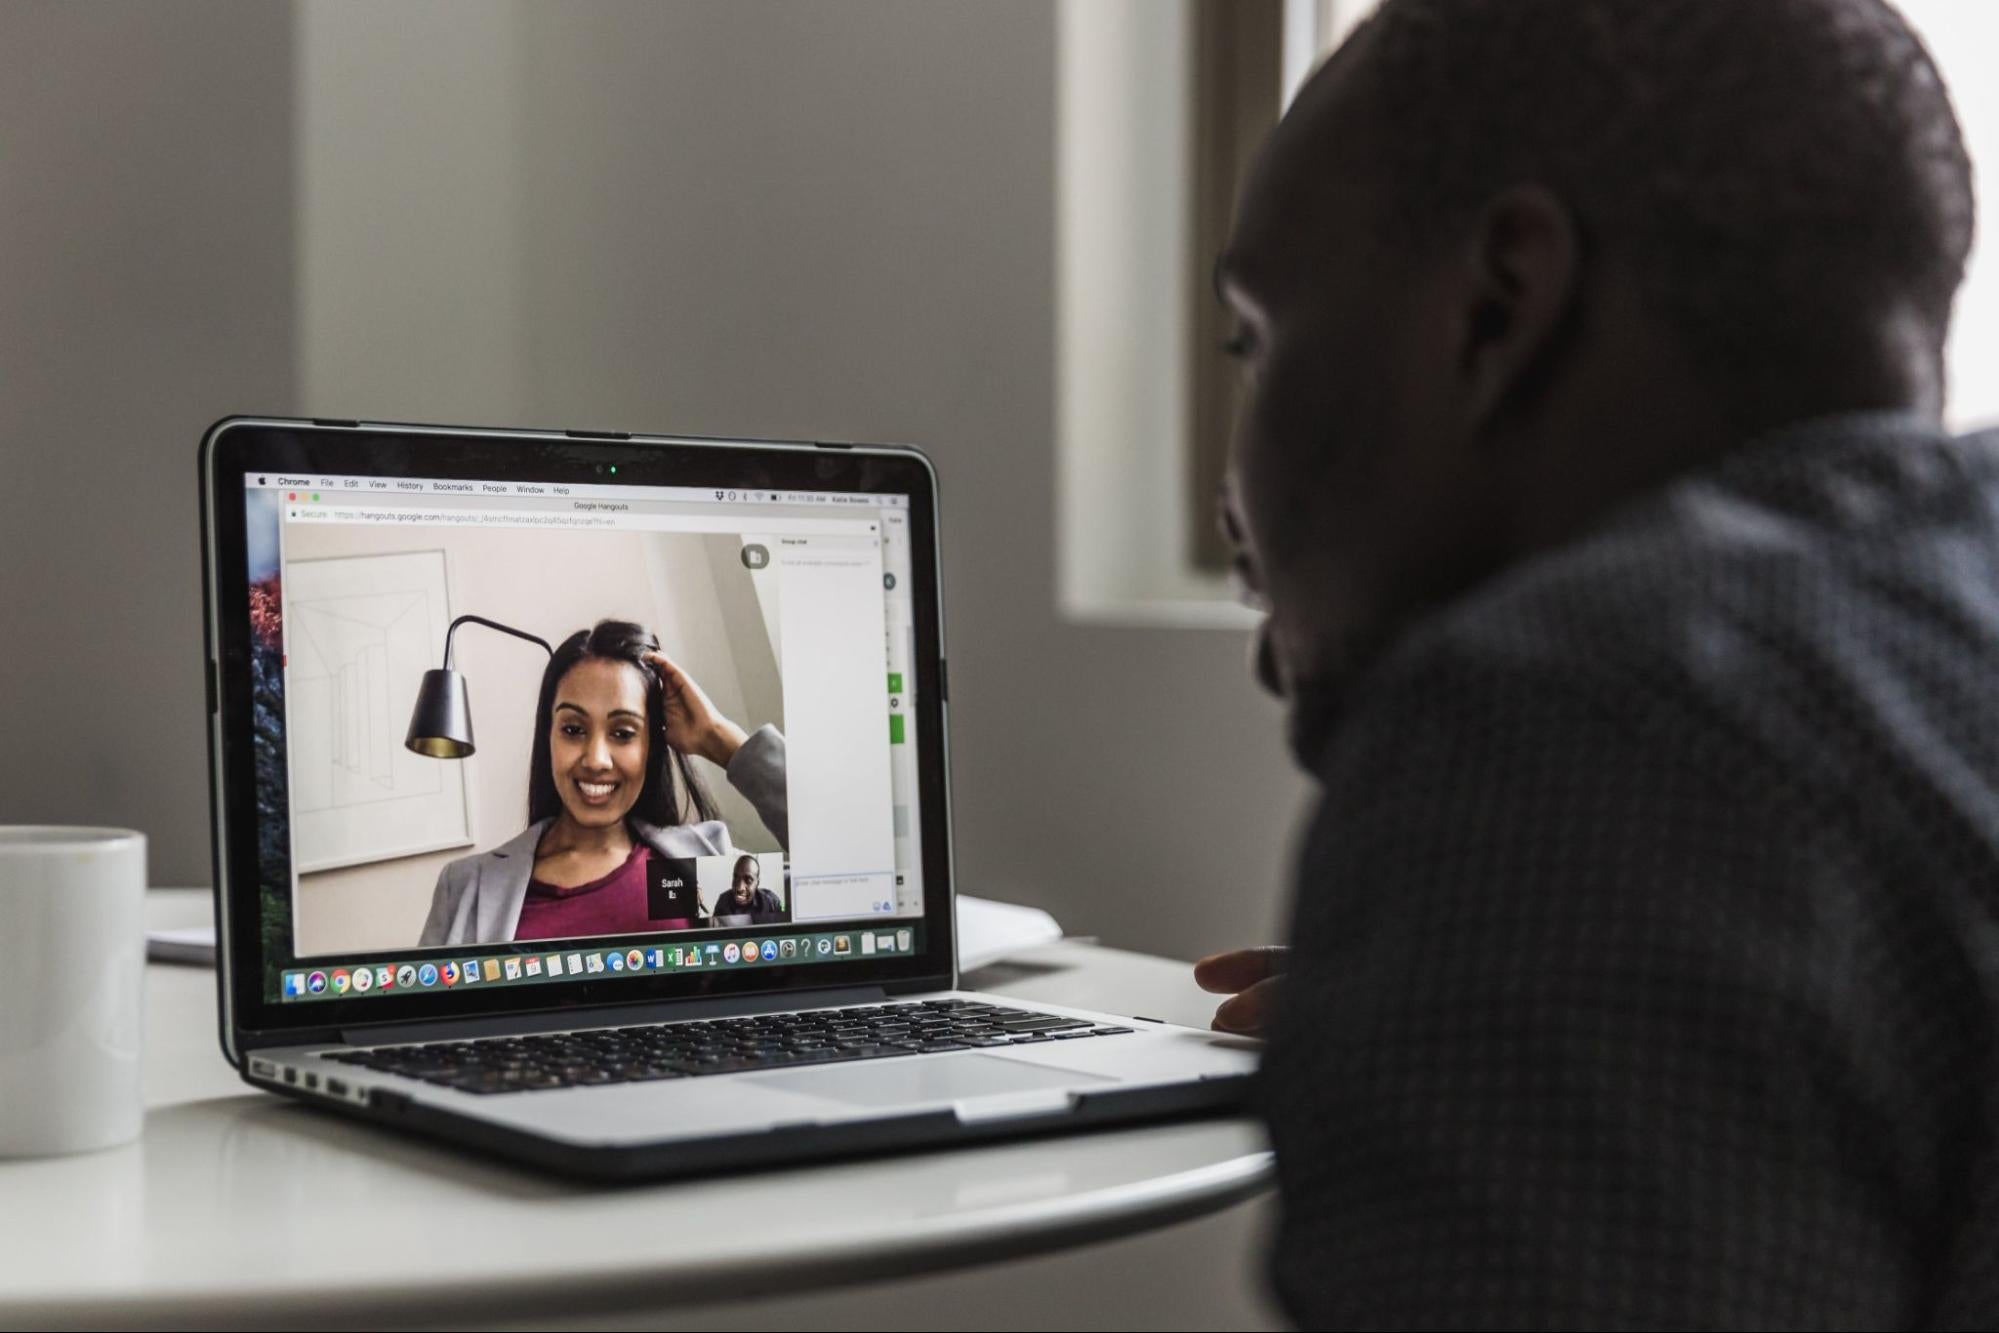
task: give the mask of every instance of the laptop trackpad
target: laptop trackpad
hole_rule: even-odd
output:
[[[949,1102],[1112,1081],[1101,1076],[1042,1067],[993,1056],[967,1054],[932,1060],[886,1060],[749,1076],[745,1079],[791,1092],[873,1107],[928,1102]]]

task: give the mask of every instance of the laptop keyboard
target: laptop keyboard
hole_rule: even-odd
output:
[[[983,1002],[951,999],[807,1011],[722,1019],[328,1052],[328,1060],[409,1077],[467,1093],[493,1094],[679,1078],[1127,1034],[1134,1029]]]

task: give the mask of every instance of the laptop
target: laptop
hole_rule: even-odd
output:
[[[200,463],[221,1046],[248,1084],[320,1107],[572,1176],[621,1181],[987,1140],[1239,1108],[1257,1060],[1254,1043],[1143,1017],[989,998],[957,987],[937,476],[923,453],[904,447],[230,417],[205,434]]]

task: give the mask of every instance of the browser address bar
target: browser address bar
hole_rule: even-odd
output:
[[[872,518],[770,518],[747,514],[723,516],[621,512],[577,512],[415,507],[379,507],[294,503],[287,506],[288,516],[295,522],[391,526],[441,526],[538,529],[547,528],[842,537],[873,537],[878,525]]]

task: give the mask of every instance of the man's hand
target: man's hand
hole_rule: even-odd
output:
[[[1264,946],[1206,956],[1195,964],[1195,981],[1206,991],[1233,996],[1216,1010],[1212,1023],[1214,1030],[1261,1037],[1275,1009],[1283,973],[1288,969],[1289,949],[1283,946]]]

